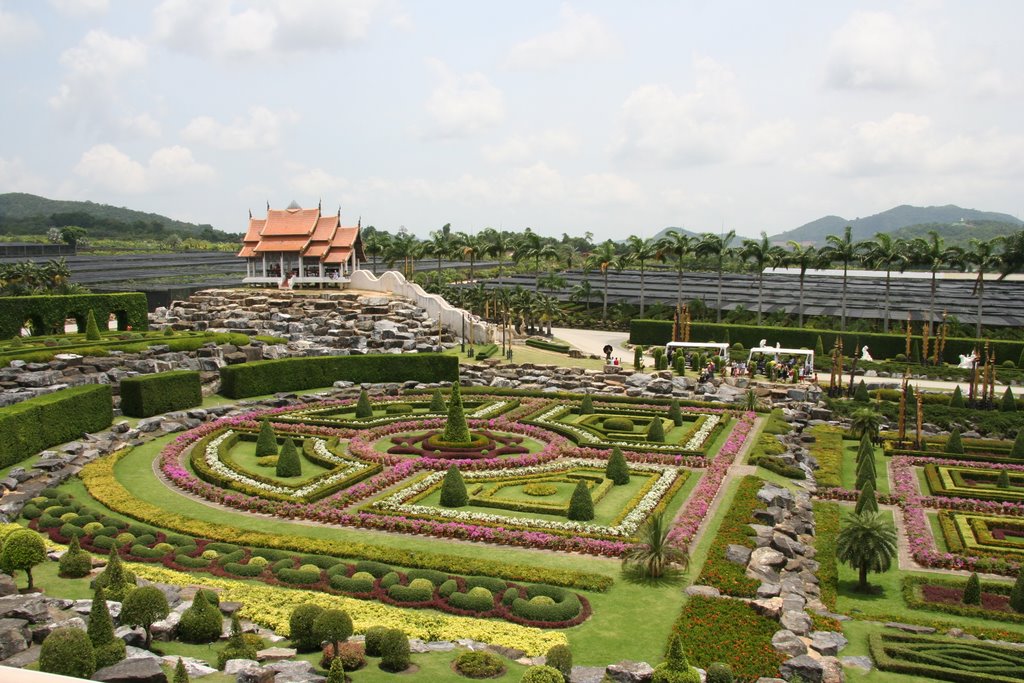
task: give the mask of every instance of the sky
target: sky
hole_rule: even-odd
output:
[[[250,210],[257,216],[292,202],[342,212],[342,221],[426,236],[446,223],[465,233],[491,227],[553,235],[592,233],[596,240],[652,236],[668,225],[701,232],[734,229],[739,235],[775,234],[832,213],[851,220],[902,204],[959,206],[1024,216],[1024,55],[1019,38],[1024,4],[1016,0],[907,1],[687,0],[481,2],[468,0],[0,0],[0,190],[114,204],[242,233]]]

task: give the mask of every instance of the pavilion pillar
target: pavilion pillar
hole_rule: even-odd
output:
[[[267,277],[267,257],[265,251],[262,255],[262,277]]]

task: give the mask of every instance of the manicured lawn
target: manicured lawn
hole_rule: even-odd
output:
[[[948,547],[938,519],[938,516],[936,512],[927,512],[926,515],[928,519],[933,538],[938,552],[948,552]]]
[[[250,473],[265,477],[269,477],[286,486],[299,486],[311,479],[329,472],[329,469],[306,458],[302,453],[302,443],[300,439],[294,443],[300,455],[301,474],[290,477],[276,477],[275,472],[275,467],[258,465],[256,454],[256,441],[238,440],[230,449],[229,454],[232,460],[241,468]]]
[[[522,441],[518,445],[527,448],[529,453],[539,453],[544,449],[545,445],[535,439],[524,436]],[[379,439],[372,444],[375,451],[383,453],[387,453],[389,449],[395,446],[390,435]],[[428,432],[421,430],[419,431],[402,432],[402,436],[419,436]],[[516,454],[507,457],[517,457],[522,454]],[[496,434],[504,433],[499,430],[495,430]],[[401,456],[412,458],[416,456],[408,456]]]
[[[601,370],[604,366],[604,361],[600,359],[581,358],[581,359],[570,358],[567,354],[535,348],[523,345],[514,345],[513,350],[512,364],[525,364],[552,365],[560,367],[581,367],[586,369]],[[444,351],[444,355],[458,356],[461,364],[484,365],[487,361],[478,361],[466,357],[466,353],[460,351],[460,346]],[[501,356],[501,344],[498,343],[499,351],[488,360],[498,359],[505,363]]]
[[[841,486],[849,490],[854,490],[856,481],[856,458],[859,447],[859,441],[843,439],[843,456],[841,474]],[[874,456],[876,475],[876,493],[883,494],[888,494],[890,490],[887,465],[888,461],[880,447],[875,447]]]

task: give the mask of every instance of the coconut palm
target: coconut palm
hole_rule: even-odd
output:
[[[541,293],[537,299],[536,308],[539,318],[542,323],[546,323],[547,327],[546,333],[550,338],[552,335],[552,323],[560,318],[562,314],[562,310],[559,302],[555,297]]]
[[[963,262],[967,265],[976,267],[978,272],[972,292],[978,296],[976,327],[976,338],[981,339],[981,333],[984,297],[985,273],[997,269],[1004,263],[1001,255],[997,253],[998,248],[1004,243],[1005,238],[1001,236],[989,240],[979,240],[973,238],[969,240],[969,248],[963,251]]]
[[[676,305],[678,309],[682,304],[682,279],[686,257],[693,253],[695,244],[695,238],[678,230],[669,230],[657,243],[656,258],[665,262],[670,256],[674,260],[677,276],[677,298]]]
[[[880,432],[883,416],[872,408],[865,407],[855,410],[851,416],[851,426],[850,430],[853,436],[860,438],[866,433],[872,441],[877,441]]]
[[[613,266],[616,258],[615,243],[609,239],[597,247],[595,251],[589,255],[589,259],[593,267],[601,271],[603,278],[603,291],[602,322],[607,321],[608,295],[608,272]]]
[[[369,226],[362,231],[360,238],[365,250],[371,257],[371,263],[372,271],[376,276],[377,257],[389,249],[391,236],[385,232],[379,232],[373,226]]]
[[[1002,257],[1002,261],[999,269],[1000,273],[999,280],[1002,280],[1010,274],[1018,272],[1024,268],[1024,231],[1020,231],[1010,234],[1004,238]]]
[[[695,253],[702,257],[712,257],[716,263],[717,281],[717,303],[716,322],[721,323],[722,317],[722,285],[724,260],[732,255],[731,243],[735,238],[735,230],[731,230],[720,234],[706,233],[701,236],[700,240],[695,246]]]
[[[460,232],[458,235],[458,250],[461,255],[469,260],[470,264],[469,276],[470,282],[475,279],[475,274],[474,269],[476,260],[485,253],[486,245],[484,240],[478,235],[472,235]]]
[[[524,258],[530,258],[534,260],[535,266],[535,291],[539,291],[539,286],[541,267],[541,260],[554,258],[558,256],[556,248],[551,244],[547,242],[530,228],[526,228],[515,249],[518,261]]]
[[[884,572],[888,570],[897,554],[896,533],[892,524],[885,521],[880,513],[872,512],[864,512],[847,516],[837,537],[836,550],[836,558],[840,561],[848,564],[859,572],[858,590],[864,591],[868,589],[867,575],[869,571]]]
[[[926,266],[931,273],[928,321],[929,327],[935,322],[935,301],[938,270],[944,266],[958,264],[962,261],[963,251],[957,247],[946,247],[944,240],[935,230],[927,232],[927,237],[915,238],[910,244],[911,259],[916,264]]]
[[[645,263],[657,257],[658,249],[657,245],[652,239],[644,239],[635,235],[628,237],[627,244],[628,252],[639,266],[640,276],[640,310],[639,314],[642,318],[645,313]]]
[[[841,297],[841,330],[845,331],[846,320],[847,286],[849,265],[857,260],[858,245],[852,239],[852,226],[846,226],[842,237],[835,235],[826,235],[827,246],[820,251],[822,258],[830,262],[843,262],[843,271]]]
[[[889,233],[878,233],[871,239],[859,244],[865,265],[875,269],[884,269],[886,273],[885,284],[883,326],[884,333],[889,331],[890,315],[890,279],[893,268],[897,268],[902,273],[910,261],[906,241],[899,239],[894,239]]]
[[[747,239],[743,240],[740,255],[743,260],[752,262],[757,273],[758,285],[758,292],[756,324],[760,327],[762,320],[763,280],[764,268],[769,267],[774,267],[780,263],[782,258],[782,251],[781,247],[770,245],[766,232],[762,231],[760,240]]]
[[[685,570],[689,562],[689,555],[686,547],[673,542],[670,536],[671,525],[669,520],[665,518],[664,513],[659,512],[649,518],[641,528],[638,536],[639,542],[623,556],[623,567],[634,571],[642,578],[661,578],[672,563],[680,566]]]
[[[808,269],[816,268],[819,264],[821,259],[817,249],[813,245],[805,246],[791,239],[788,243],[790,249],[784,257],[784,264],[791,266],[796,266],[799,270],[798,326],[802,328],[804,319],[804,289],[806,274]]]
[[[492,228],[486,228],[481,233],[486,243],[486,253],[498,259],[498,286],[501,287],[503,283],[504,260],[513,249],[514,242],[509,232],[496,230]]]
[[[570,295],[570,299],[577,303],[581,302],[585,302],[586,309],[589,314],[593,289],[590,280],[582,280],[574,286]]]
[[[427,243],[426,251],[437,258],[437,268],[436,272],[440,273],[442,265],[442,259],[451,257],[455,251],[455,242],[451,230],[450,223],[444,225],[440,230],[432,232]]]

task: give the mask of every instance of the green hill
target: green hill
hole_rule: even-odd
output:
[[[0,193],[0,234],[17,235],[34,235],[45,234],[50,227],[78,226],[86,229],[91,238],[158,238],[178,235],[184,238],[194,237],[211,241],[238,241],[238,235],[218,230],[207,224],[196,224],[175,220],[162,215],[86,201],[55,200],[25,193]]]
[[[851,226],[853,239],[858,241],[868,239],[880,232],[895,234],[897,230],[914,228],[908,234],[912,237],[926,234],[928,230],[941,226],[944,231],[939,233],[953,243],[964,241],[971,237],[985,239],[985,229],[976,234],[974,230],[975,226],[1007,225],[1019,230],[1024,223],[1019,219],[1007,214],[966,209],[952,205],[937,207],[916,207],[902,204],[887,211],[867,217],[850,220],[832,215],[823,217],[794,229],[771,236],[772,243],[784,243],[790,240],[809,244],[824,245],[827,234],[841,235],[847,225]]]

